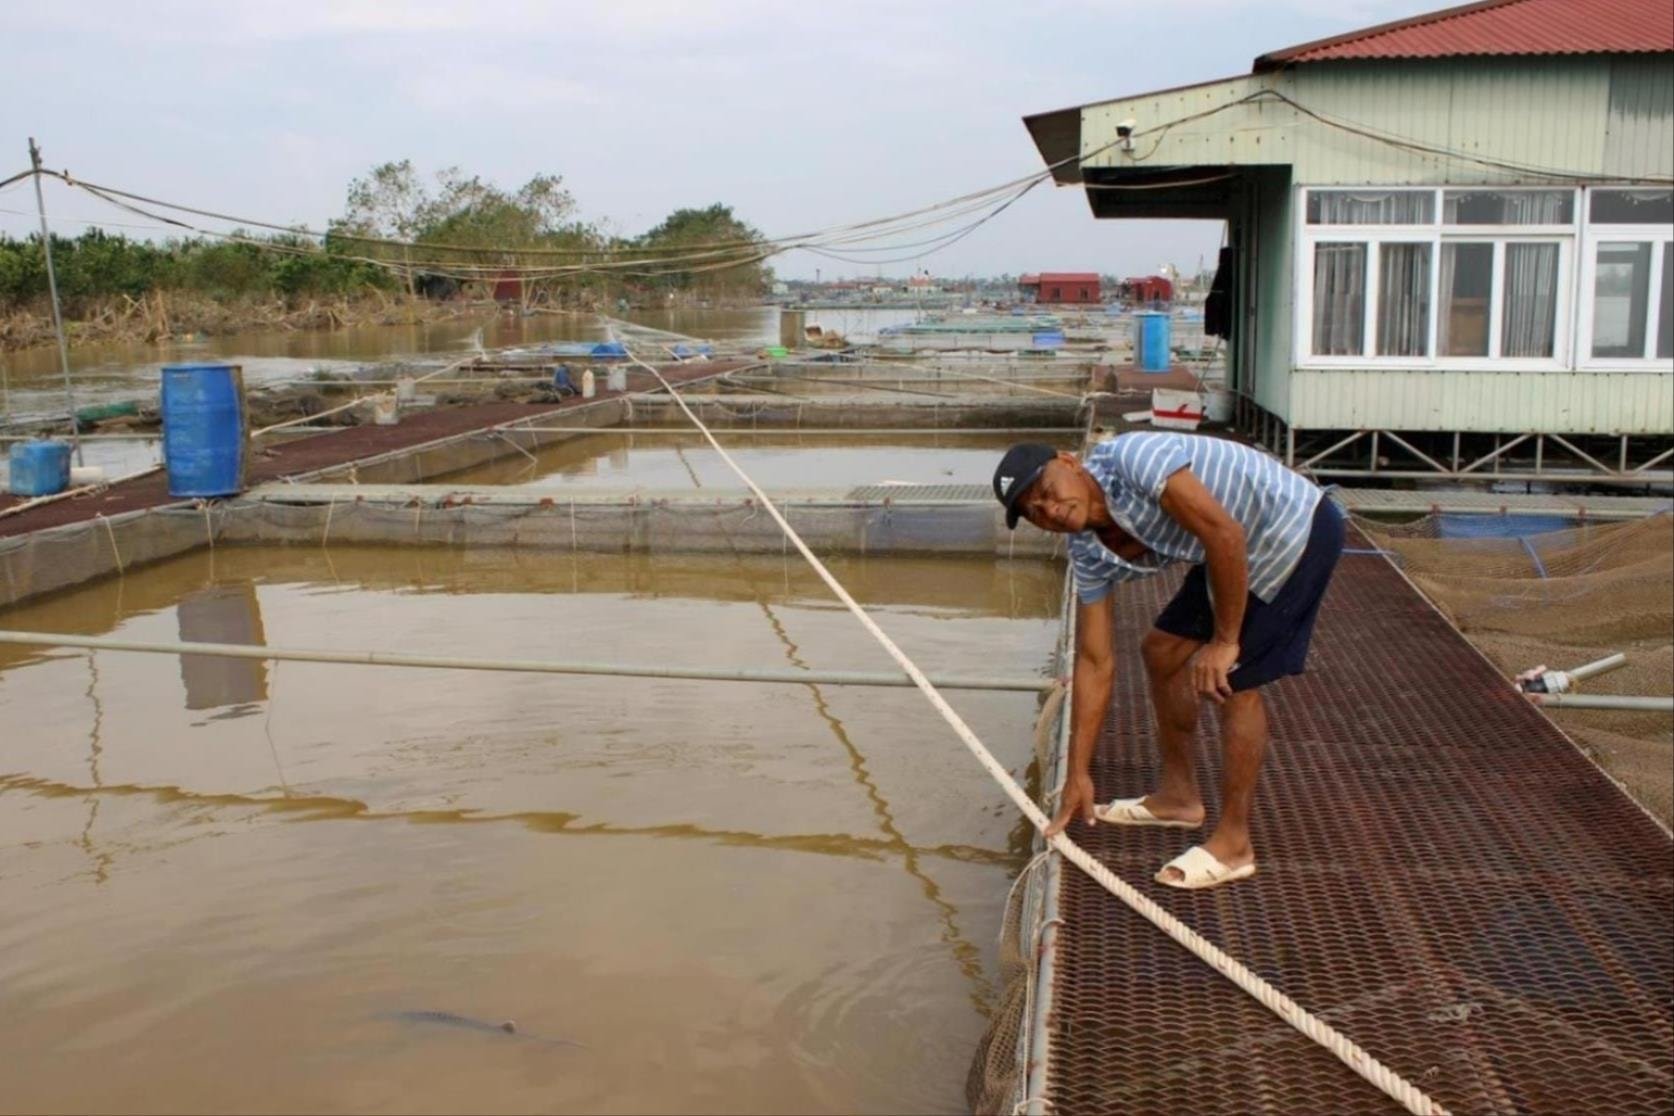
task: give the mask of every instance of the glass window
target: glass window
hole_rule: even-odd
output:
[[[1645,190],[1595,190],[1591,192],[1590,220],[1598,224],[1674,224],[1674,190],[1664,189]]]
[[[1383,243],[1379,250],[1379,290],[1377,324],[1377,354],[1381,356],[1423,356],[1428,354],[1431,243]]]
[[[1442,310],[1438,326],[1438,347],[1441,355],[1486,357],[1489,353],[1490,301],[1492,293],[1494,247],[1492,243],[1457,242],[1442,245],[1440,283]]]
[[[1558,293],[1559,247],[1556,243],[1511,243],[1506,245],[1502,291],[1504,300],[1500,356],[1549,358],[1554,355]]]
[[[1367,245],[1362,243],[1323,242],[1315,245],[1312,352],[1316,355],[1361,355],[1364,351],[1364,322]]]
[[[1401,191],[1381,190],[1359,191],[1337,190],[1312,190],[1308,192],[1307,217],[1308,224],[1342,224],[1365,225],[1422,224],[1434,222],[1434,193],[1430,191]]]
[[[1662,266],[1656,356],[1661,359],[1674,358],[1674,243],[1665,242],[1662,247]]]
[[[1598,245],[1596,260],[1592,352],[1593,357],[1643,358],[1644,353],[1652,244],[1606,242]]]
[[[1518,191],[1461,190],[1444,192],[1443,223],[1466,225],[1565,225],[1574,223],[1574,192],[1569,190],[1522,190]]]

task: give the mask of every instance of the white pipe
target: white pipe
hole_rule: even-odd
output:
[[[1624,653],[1616,653],[1579,667],[1573,668],[1565,672],[1573,683],[1620,667],[1626,664],[1627,659]]]
[[[1649,711],[1674,713],[1674,697],[1566,694],[1562,693],[1525,694],[1532,703],[1545,707],[1559,707]]]
[[[1624,653],[1615,653],[1568,671],[1553,671],[1542,665],[1518,675],[1515,681],[1519,689],[1532,693],[1560,694],[1569,691],[1577,682],[1626,665],[1627,659]]]
[[[168,654],[194,654],[251,659],[474,670],[790,684],[818,684],[910,688],[917,684],[906,675],[883,672],[832,672],[707,668],[525,660],[506,660],[398,654],[375,651],[339,651],[215,643],[125,640],[119,638],[0,630],[0,643],[9,643]],[[1051,679],[1025,676],[999,677],[943,676],[937,684],[949,689],[1039,692],[1051,686]]]

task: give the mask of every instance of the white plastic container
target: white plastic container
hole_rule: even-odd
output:
[[[411,403],[416,397],[416,382],[414,378],[408,377],[397,378],[396,385],[396,400],[401,403]]]
[[[1152,391],[1151,423],[1154,427],[1174,430],[1195,431],[1204,417],[1204,398],[1196,392],[1157,388]]]
[[[375,425],[390,426],[398,424],[398,417],[399,405],[395,395],[379,395],[372,398],[372,409],[373,421]]]
[[[593,399],[596,395],[596,379],[592,369],[586,369],[582,375],[581,396],[585,399]]]
[[[609,369],[607,376],[607,387],[610,392],[623,392],[627,391],[626,371],[625,367],[616,366]]]

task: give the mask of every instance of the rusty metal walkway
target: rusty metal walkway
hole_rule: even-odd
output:
[[[1272,740],[1255,813],[1260,874],[1226,889],[1186,894],[1150,882],[1155,870],[1199,836],[1174,830],[1075,826],[1074,836],[1108,865],[1456,1113],[1668,1113],[1674,1106],[1674,844],[1661,828],[1533,709],[1381,558],[1345,555],[1324,606],[1308,674],[1269,689]],[[1045,1059],[1043,1098],[1053,1113],[1399,1112],[1387,1098],[1168,939],[1078,871],[1061,872],[1055,952],[1046,976],[1051,1009],[1032,1056]],[[1100,799],[1143,792],[1153,774],[1155,752],[1138,641],[1175,582],[1155,578],[1120,595],[1117,693],[1093,771]],[[1200,723],[1199,767],[1213,812],[1219,764],[1212,714]]]

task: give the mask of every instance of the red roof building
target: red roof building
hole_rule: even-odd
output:
[[[1617,54],[1656,53],[1674,50],[1674,3],[1664,0],[1483,0],[1266,53],[1255,60],[1254,69],[1259,72],[1300,63],[1337,60],[1405,59],[1500,55]]]
[[[1025,274],[1019,280],[1019,286],[1025,301],[1046,304],[1095,304],[1101,301],[1100,286],[1100,276],[1096,273],[1047,273]]]

